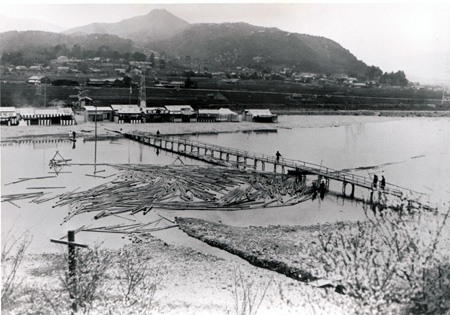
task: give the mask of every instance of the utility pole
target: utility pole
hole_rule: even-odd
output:
[[[131,100],[132,90],[131,82],[130,84],[130,88],[129,97],[129,104],[131,104]]]
[[[145,75],[146,74],[142,73],[140,78],[140,82],[139,99],[139,105],[141,108],[141,109],[146,107],[146,90]]]
[[[97,105],[99,104],[95,104],[95,140],[94,157],[94,176],[96,172],[97,152]]]

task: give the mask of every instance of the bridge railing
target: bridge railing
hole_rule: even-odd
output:
[[[359,186],[363,186],[367,188],[371,188],[373,183],[371,179],[363,176],[330,168],[322,165],[298,160],[288,159],[281,156],[278,160],[275,156],[252,152],[235,148],[231,148],[213,144],[210,144],[196,140],[191,140],[168,136],[159,136],[147,133],[143,136],[150,138],[157,139],[190,146],[196,147],[213,151],[217,151],[237,156],[244,157],[268,163],[276,164],[295,169],[300,169],[308,171],[312,173],[337,180],[354,184]],[[394,193],[401,194],[407,191],[413,193],[424,194],[419,192],[393,184],[386,183],[385,190]],[[144,135],[140,133],[136,133],[136,135]]]

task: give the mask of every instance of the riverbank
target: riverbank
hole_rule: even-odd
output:
[[[288,110],[274,110],[274,113],[281,115],[306,115],[345,116],[368,116],[391,117],[450,117],[450,111],[439,111],[425,110],[421,111],[413,110],[296,110],[292,111]]]
[[[450,231],[444,217],[426,212],[416,212],[417,217],[405,219],[404,214],[386,213],[375,222],[342,223],[306,226],[237,227],[198,219],[176,218],[181,229],[192,236],[241,257],[251,264],[238,260],[232,261],[201,253],[186,247],[168,244],[149,235],[128,235],[133,242],[120,250],[80,249],[81,260],[78,265],[80,290],[82,294],[92,293],[92,299],[85,299],[85,308],[92,314],[128,314],[135,313],[158,314],[245,314],[251,308],[250,314],[409,314],[424,313],[424,310],[434,309],[436,314],[444,314],[450,307],[448,297],[449,283],[443,283],[450,275],[446,257],[450,254],[448,239]],[[44,313],[69,314],[70,301],[64,283],[67,261],[63,254],[68,249],[61,245],[61,254],[42,254],[26,255],[17,274],[18,280],[13,292],[2,308],[3,314]],[[13,258],[2,262],[3,269],[14,263]],[[425,279],[422,274],[424,270],[428,273]],[[393,244],[404,244],[397,248]],[[402,272],[397,272],[400,264]]]
[[[156,133],[158,130],[163,135],[203,134],[239,132],[266,131],[275,131],[279,129],[303,128],[324,127],[337,126],[335,120],[331,116],[339,116],[339,125],[347,125],[357,123],[373,122],[379,121],[381,116],[384,119],[400,119],[404,117],[450,117],[450,112],[406,112],[400,111],[396,112],[386,111],[381,114],[361,111],[311,111],[307,112],[299,111],[293,111],[279,112],[279,119],[277,123],[230,122],[210,123],[206,122],[188,123],[157,123],[135,124],[118,124],[111,122],[97,122],[97,129],[94,122],[84,122],[84,115],[76,115],[76,125],[68,126],[53,125],[47,126],[34,125],[30,126],[1,126],[1,141],[27,140],[34,139],[67,139],[72,137],[71,131],[75,131],[77,137],[94,137],[96,128],[98,137],[117,137],[118,135],[112,131],[117,131],[130,132],[134,131]],[[293,115],[297,115],[301,119],[294,120],[288,118]]]
[[[169,245],[148,235],[137,244],[130,245],[120,251],[99,251],[96,265],[89,267],[90,271],[99,273],[98,286],[94,294],[95,300],[89,307],[92,314],[129,314],[133,312],[151,314],[237,314],[242,314],[243,308],[253,307],[253,314],[351,314],[352,299],[334,292],[316,288],[262,268],[256,268],[244,262],[232,262],[210,255],[206,255],[185,247]],[[22,266],[19,270],[18,277],[22,282],[15,288],[13,303],[2,307],[2,314],[23,314],[29,312],[47,314],[69,314],[70,301],[61,280],[68,265],[62,254],[26,255]],[[134,304],[121,297],[125,288],[123,280],[132,275],[136,277],[143,274],[145,269],[149,272],[145,288],[138,282],[134,284],[136,288],[133,298],[137,299]],[[150,297],[150,292],[143,296],[145,289],[153,288],[154,297]],[[107,273],[103,274],[100,269],[107,266]],[[252,306],[247,298],[256,299]],[[131,274],[123,271],[127,265]],[[67,250],[61,246],[61,252]],[[81,270],[87,268],[80,265]]]
[[[330,287],[336,292],[343,293],[342,298],[350,296],[356,298],[348,304],[348,314],[413,314],[433,310],[437,314],[447,313],[450,308],[448,297],[450,284],[441,285],[439,281],[448,281],[450,277],[450,267],[447,262],[450,254],[450,246],[448,242],[450,235],[447,219],[448,211],[433,213],[422,210],[415,211],[415,217],[397,212],[386,211],[381,215],[367,214],[368,221],[362,222],[338,222],[334,224],[299,226],[237,227],[193,218],[177,218],[176,220],[182,230],[191,236],[236,255],[256,266],[283,274],[290,278],[308,283],[321,289]],[[424,292],[434,292],[429,295]]]

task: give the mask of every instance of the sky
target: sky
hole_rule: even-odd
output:
[[[81,26],[96,22],[112,23],[136,16],[144,15],[157,8],[163,8],[190,23],[199,23],[244,22],[259,26],[276,27],[285,31],[315,35],[329,38],[337,42],[367,64],[377,66],[386,72],[405,71],[408,79],[426,84],[445,84],[450,87],[450,2],[431,1],[425,2],[374,2],[370,3],[356,2],[341,3],[330,1],[326,3],[314,2],[285,2],[281,0],[269,2],[261,0],[257,3],[232,1],[219,3],[207,2],[174,3],[161,1],[160,4],[149,4],[138,0],[128,4],[104,0],[96,0],[94,4],[87,1],[64,4],[60,1],[49,0],[44,3],[37,1],[16,0],[14,4],[5,0],[0,5],[0,15],[16,18],[34,19],[51,23],[66,28]]]

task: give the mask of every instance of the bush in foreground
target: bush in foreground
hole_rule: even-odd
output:
[[[338,223],[336,229],[318,232],[317,242],[313,242],[306,250],[307,254],[319,257],[321,262],[316,271],[316,275],[327,279],[344,287],[344,293],[354,297],[359,305],[355,313],[366,314],[377,314],[390,312],[421,314],[442,314],[450,310],[450,229],[448,219],[450,209],[445,213],[435,213],[415,210],[409,213],[385,209],[381,212],[369,213],[366,209],[367,221],[354,223]]]

